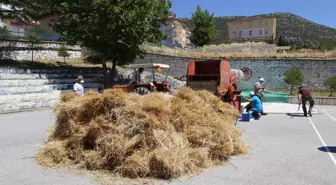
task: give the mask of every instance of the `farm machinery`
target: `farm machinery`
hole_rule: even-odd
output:
[[[133,76],[132,80],[129,84],[125,85],[115,85],[111,87],[113,88],[117,88],[122,89],[127,92],[132,92],[143,95],[154,91],[167,93],[165,92],[171,92],[170,90],[171,86],[168,84],[167,80],[170,67],[169,65],[163,64],[150,63],[146,64],[136,64],[124,66],[127,68],[133,70]],[[151,71],[152,75],[152,79],[148,82],[141,82],[141,73],[146,70],[147,71]],[[155,72],[161,73],[162,70],[168,70],[167,74],[166,75],[165,80],[161,80],[161,82],[158,82],[159,79],[155,79]]]
[[[235,108],[241,111],[241,98],[240,94],[242,92],[238,90],[238,85],[241,80],[248,81],[252,76],[252,71],[248,68],[243,68],[239,70],[231,69],[229,62],[225,60],[211,60],[197,61],[193,60],[188,65],[186,80],[187,80],[187,87],[196,90],[207,90],[211,92],[225,102],[231,103]]]

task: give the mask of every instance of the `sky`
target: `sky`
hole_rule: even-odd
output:
[[[187,17],[191,17],[191,15],[195,10],[198,4],[203,10],[207,9],[216,16],[248,16],[268,13],[281,12],[289,12],[298,15],[316,23],[331,27],[336,29],[336,0],[253,0],[187,0],[172,0],[173,5],[171,10],[175,13],[177,17],[181,18]]]

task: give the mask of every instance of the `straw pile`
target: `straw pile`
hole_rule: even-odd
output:
[[[82,96],[70,95],[64,95],[55,110],[56,114],[56,124],[51,132],[47,141],[39,153],[37,159],[40,164],[46,166],[75,165],[90,170],[108,170],[128,178],[148,177],[165,179],[194,174],[209,166],[223,163],[233,155],[243,154],[247,152],[247,147],[240,137],[242,133],[233,124],[239,113],[230,105],[222,102],[216,97],[207,91],[194,91],[186,87],[175,92],[173,96],[159,93],[142,96],[134,94],[127,94],[120,90],[108,90],[101,94],[89,92]]]

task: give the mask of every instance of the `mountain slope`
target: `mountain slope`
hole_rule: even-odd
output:
[[[227,39],[228,34],[228,30],[227,21],[232,20],[239,20],[251,18],[258,18],[273,17],[277,18],[277,40],[281,34],[283,40],[289,44],[309,45],[314,47],[318,47],[321,43],[325,42],[327,43],[336,44],[336,29],[315,23],[299,16],[291,13],[287,13],[277,12],[278,13],[256,15],[254,16],[237,16],[217,17],[215,18],[216,22],[217,32],[217,43]],[[192,21],[188,18],[182,18],[188,26],[192,27]]]

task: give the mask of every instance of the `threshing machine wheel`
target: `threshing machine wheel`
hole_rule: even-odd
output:
[[[144,87],[137,87],[133,89],[133,93],[134,92],[140,95],[145,95],[151,93],[151,92],[148,88]]]
[[[243,72],[244,76],[242,80],[247,81],[250,79],[251,79],[252,75],[252,70],[249,68],[245,67],[240,70]]]

